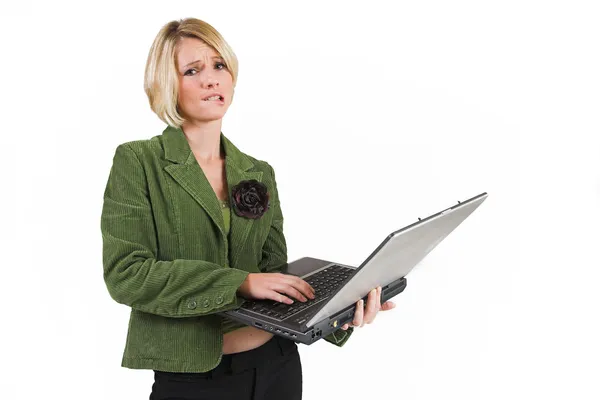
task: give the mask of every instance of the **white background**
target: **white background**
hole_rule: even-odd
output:
[[[306,255],[359,265],[390,232],[486,190],[490,198],[409,276],[407,290],[394,299],[398,308],[378,315],[374,323],[359,329],[342,349],[323,341],[300,348],[304,372],[304,398],[473,399],[599,399],[600,360],[598,231],[600,198],[599,121],[600,94],[599,11],[594,1],[518,1],[306,2],[118,2],[108,3],[24,1],[1,6],[2,168],[1,242],[2,250],[1,397],[9,399],[148,399],[153,379],[152,372],[120,368],[130,309],[111,300],[102,278],[100,217],[104,190],[116,145],[161,134],[165,126],[150,110],[142,85],[147,52],[158,30],[170,20],[188,17],[204,19],[220,31],[240,58],[240,73],[234,101],[224,119],[223,131],[242,151],[274,165],[284,214],[290,261]]]

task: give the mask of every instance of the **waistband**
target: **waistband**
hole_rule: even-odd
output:
[[[294,341],[275,335],[271,339],[262,345],[254,349],[242,352],[229,354],[223,354],[221,361],[215,368],[209,371],[200,373],[184,373],[155,371],[155,379],[172,377],[176,376],[179,379],[189,380],[210,378],[234,373],[238,373],[247,369],[259,367],[267,364],[277,358],[284,357],[298,350],[297,345]]]

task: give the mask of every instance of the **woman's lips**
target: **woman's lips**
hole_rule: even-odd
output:
[[[220,100],[221,99],[217,100],[202,100],[203,102],[210,103],[215,103],[224,104],[224,100]]]

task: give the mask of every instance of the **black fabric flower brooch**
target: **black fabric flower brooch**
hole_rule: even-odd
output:
[[[233,187],[231,195],[234,212],[239,216],[251,219],[259,219],[270,207],[269,194],[266,185],[254,179],[241,181]]]

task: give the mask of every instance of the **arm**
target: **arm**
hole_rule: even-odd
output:
[[[157,237],[155,224],[151,209],[144,170],[136,155],[128,145],[122,144],[117,147],[105,191],[101,220],[103,251],[104,280],[111,296],[117,302],[145,312],[168,317],[192,317],[220,312],[239,307],[245,299],[236,295],[236,291],[246,278],[248,272],[223,266],[203,260],[178,259],[171,261],[157,260]]]
[[[285,237],[283,231],[283,222],[284,220],[282,212],[273,168],[269,165],[272,177],[274,183],[273,188],[273,194],[272,205],[274,213],[271,229],[263,248],[262,253],[262,259],[259,265],[260,272],[268,272],[277,268],[283,264],[287,263],[287,249]],[[346,330],[338,329],[322,339],[337,346],[342,347],[350,337],[353,331],[352,326]]]

